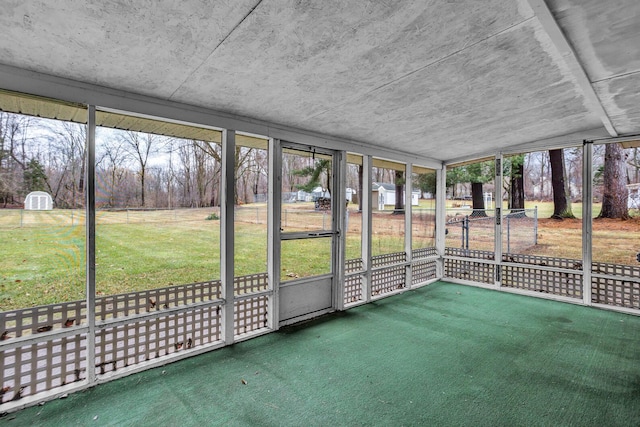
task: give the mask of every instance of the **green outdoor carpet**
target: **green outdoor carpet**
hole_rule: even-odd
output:
[[[105,425],[170,426],[249,425],[264,426],[399,425],[536,426],[594,426],[640,426],[640,317],[441,282],[429,286],[362,306],[166,366],[137,374],[0,418],[0,425],[100,426]]]

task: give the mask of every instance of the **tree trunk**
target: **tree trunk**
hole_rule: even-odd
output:
[[[144,166],[141,170],[140,174],[141,180],[141,206],[145,208],[145,178],[146,172]]]
[[[472,205],[473,211],[471,217],[486,217],[487,215],[485,209],[484,199],[483,192],[483,184],[479,182],[471,182],[472,201]]]
[[[393,214],[403,214],[404,212],[403,187],[404,189],[404,172],[395,170],[395,203],[394,210]]]
[[[625,165],[626,155],[623,148],[617,143],[606,144],[605,150],[604,169],[603,180],[604,178],[602,208],[598,218],[611,218],[627,220],[629,217],[627,202],[628,196],[628,189],[626,186],[626,167]]]
[[[557,219],[574,218],[569,201],[569,192],[566,183],[563,150],[561,149],[557,149],[555,150],[549,150],[549,156],[551,168],[553,197],[554,205],[554,212],[551,218]]]
[[[512,165],[510,180],[511,180],[510,190],[510,210],[521,210],[521,212],[517,212],[516,215],[523,218],[526,215],[524,211],[525,207],[524,182],[524,162],[520,161]]]

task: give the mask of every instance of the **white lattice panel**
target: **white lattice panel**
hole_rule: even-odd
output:
[[[0,402],[17,401],[24,397],[82,380],[86,378],[86,337],[79,334],[66,337],[58,338],[11,349],[4,350],[0,355]]]
[[[46,332],[57,329],[61,329],[79,325],[85,322],[86,312],[86,303],[83,301],[75,301],[10,311],[0,313],[0,334],[2,334],[2,340]]]
[[[536,265],[536,266],[560,268],[567,269],[582,270],[583,265],[581,260],[560,258],[539,256],[535,255],[514,254],[508,253],[510,254],[503,254],[503,261],[508,262],[513,262],[523,264]]]
[[[244,299],[235,302],[235,326],[234,330],[236,335],[240,335],[268,327],[268,295],[262,295],[251,298]]]
[[[578,273],[569,273],[554,271],[531,267],[503,266],[502,286],[513,288],[522,289],[576,298],[582,298],[582,274]]]
[[[405,266],[396,266],[394,267],[386,268],[375,271],[372,272],[372,277],[371,292],[372,296],[376,296],[395,291],[406,287],[406,281]]]
[[[445,256],[453,256],[470,258],[488,260],[495,260],[495,255],[493,251],[489,251],[475,250],[447,247],[445,250]]]
[[[102,374],[163,356],[206,344],[214,343],[220,341],[220,306],[215,306],[200,308],[195,308],[186,312],[171,314],[153,319],[146,319],[123,325],[105,328],[96,333],[96,374]]]
[[[405,252],[399,252],[395,253],[392,253],[380,255],[372,257],[372,266],[377,267],[401,263],[406,261],[406,256]]]
[[[363,262],[361,258],[356,258],[358,259],[350,259],[345,261],[345,272],[348,273],[352,273],[362,271],[363,267]]]
[[[353,275],[345,277],[344,296],[344,304],[351,304],[363,300],[363,294],[362,289],[363,281],[362,276],[358,275]]]
[[[423,248],[413,249],[412,252],[412,257],[414,260],[424,258],[435,256],[437,256],[437,251],[435,247],[429,247],[427,248]]]
[[[472,261],[453,259],[445,259],[445,278],[453,278],[491,284],[495,283],[495,268],[493,264],[484,263],[479,261]]]
[[[188,305],[199,302],[206,302],[221,298],[221,281],[214,281],[195,283],[121,294],[96,298],[96,318],[102,320],[130,316],[136,314],[158,311],[169,308]]]
[[[417,261],[412,264],[412,284],[416,285],[427,281],[436,278],[436,261]]]
[[[243,295],[265,291],[268,289],[268,273],[260,273],[258,274],[248,275],[234,278],[234,293],[236,296]]]
[[[617,279],[598,277],[592,277],[592,302],[597,303],[635,309],[640,309],[640,283],[622,279]]]

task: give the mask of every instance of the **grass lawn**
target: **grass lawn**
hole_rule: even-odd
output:
[[[99,212],[97,216],[96,263],[97,292],[100,296],[175,285],[220,279],[220,233],[218,220],[205,220],[215,209],[208,208],[165,211],[135,211]],[[0,311],[81,299],[85,298],[85,218],[77,211],[56,210],[48,212],[0,210],[0,231],[3,243],[0,247]],[[531,242],[511,249],[515,252],[580,259],[581,255],[581,220],[548,220],[552,209],[552,203],[539,203],[538,245],[532,244],[532,225],[512,223],[512,242]],[[236,207],[235,244],[235,276],[267,272],[267,239],[266,206],[257,204]],[[627,222],[594,220],[594,260],[632,265],[636,265],[635,255],[640,249],[640,219],[636,218]],[[329,272],[329,239],[310,239],[283,243],[282,280]],[[404,216],[385,211],[373,214],[372,255],[404,251]],[[414,248],[433,246],[432,200],[420,200],[422,211],[414,215]],[[293,226],[303,229],[320,229],[324,219],[304,203],[286,206],[292,213],[288,219],[299,218]],[[352,209],[349,219],[346,244],[346,259],[359,258],[361,249],[361,215]],[[471,249],[493,250],[493,225],[491,220],[481,227],[474,223],[470,239]],[[450,225],[446,245],[460,248],[460,226]]]

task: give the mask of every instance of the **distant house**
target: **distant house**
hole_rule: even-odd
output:
[[[374,209],[384,210],[384,206],[388,205],[395,206],[396,198],[396,187],[394,184],[386,183],[380,183],[374,182],[372,185],[372,205]],[[411,205],[416,206],[419,204],[420,192],[419,188],[412,191]],[[404,191],[403,196],[404,198]]]
[[[26,196],[24,206],[25,210],[53,210],[53,203],[51,195],[45,192],[41,191],[35,191],[30,193]]]

